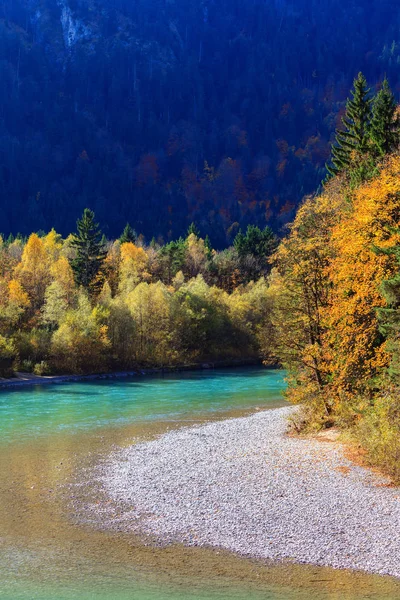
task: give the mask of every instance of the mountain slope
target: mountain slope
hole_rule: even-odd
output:
[[[394,90],[398,90],[399,48],[397,42],[400,12],[393,1],[352,0],[345,5],[337,0],[260,1],[206,0],[0,0],[0,231],[29,231],[54,227],[63,233],[70,230],[85,206],[93,208],[109,236],[118,234],[127,220],[149,237],[160,234],[166,239],[179,235],[192,220],[220,246],[230,240],[240,225],[271,223],[277,230],[292,217],[295,204],[318,187],[329,152],[329,142],[355,74],[361,69],[375,85],[386,72]]]

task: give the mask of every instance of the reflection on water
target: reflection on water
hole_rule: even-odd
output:
[[[77,383],[39,388],[7,391],[0,394],[0,430],[2,441],[0,448],[0,599],[111,600],[180,600],[185,598],[219,600],[321,600],[400,599],[400,583],[391,579],[295,565],[267,566],[259,562],[242,559],[226,553],[203,549],[175,547],[153,548],[134,536],[106,533],[75,525],[72,504],[86,501],[80,488],[72,485],[83,472],[116,445],[126,445],[137,439],[149,439],[172,427],[224,416],[234,416],[281,402],[280,393],[283,387],[282,374],[258,369],[247,369],[233,372],[227,371],[188,374],[134,381]]]

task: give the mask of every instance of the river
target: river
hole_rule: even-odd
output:
[[[88,469],[115,447],[125,446],[139,440],[150,439],[172,428],[252,413],[257,410],[282,406],[284,385],[283,372],[249,367],[113,380],[90,381],[7,389],[0,392],[0,599],[78,600],[182,600],[187,597],[196,600],[310,600],[358,600],[369,598],[392,600],[400,598],[400,583],[394,579],[299,565],[268,565],[214,550],[173,546],[156,548],[131,535],[100,531],[76,519],[71,498],[77,504],[86,502],[78,484]]]

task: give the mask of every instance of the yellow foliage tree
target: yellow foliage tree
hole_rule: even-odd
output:
[[[328,272],[332,287],[332,299],[330,309],[324,311],[323,317],[327,331],[326,341],[330,348],[331,361],[330,366],[331,376],[337,396],[338,410],[345,414],[363,409],[365,395],[372,394],[373,380],[388,363],[389,358],[385,351],[384,340],[380,337],[376,309],[385,305],[380,289],[382,281],[392,276],[396,268],[394,257],[377,251],[377,248],[388,248],[400,243],[398,230],[400,223],[400,157],[394,156],[388,160],[377,177],[357,189],[339,221],[332,230],[331,243],[335,256],[329,265]]]
[[[149,274],[147,273],[148,263],[148,257],[145,250],[141,247],[137,246],[131,242],[128,242],[121,245],[121,256],[120,279],[120,283],[119,288],[121,292],[126,294],[133,290],[138,283],[149,278]]]
[[[23,289],[19,282],[13,279],[10,282],[4,279],[0,279],[0,320],[2,327],[2,329],[7,330],[16,325],[30,304],[29,298],[27,294]]]
[[[51,264],[50,268],[50,272],[52,279],[60,285],[63,291],[66,300],[70,305],[72,302],[76,292],[73,273],[70,263],[66,257],[61,255],[55,262]]]
[[[77,307],[66,312],[58,328],[53,335],[51,348],[52,362],[57,371],[64,371],[75,373],[98,372],[107,369],[107,354],[110,344],[107,326],[98,319],[98,313],[96,308],[93,309],[85,292],[79,294]]]
[[[207,253],[204,240],[202,238],[198,238],[193,232],[187,237],[186,264],[186,269],[187,267],[189,277],[195,277],[204,270],[207,260]]]
[[[127,298],[126,302],[134,320],[135,328],[135,350],[136,356],[139,361],[154,361],[158,363],[168,362],[169,353],[170,331],[170,293],[164,284],[160,282],[153,284],[149,284],[142,282],[131,292]]]
[[[53,228],[45,237],[44,235],[43,242],[44,248],[48,256],[49,262],[53,263],[57,261],[60,255],[63,246],[62,241],[61,235],[56,233],[56,232]]]
[[[330,241],[333,228],[338,221],[346,201],[343,193],[344,187],[342,182],[338,179],[331,182],[322,196],[315,198],[308,198],[300,208],[291,227],[290,234],[280,245],[273,259],[275,267],[271,275],[269,292],[273,306],[272,319],[276,353],[288,370],[289,389],[287,393],[290,400],[294,402],[301,402],[310,408],[312,414],[329,421],[333,411],[332,399],[325,389],[330,380],[329,352],[325,340],[325,324],[322,317],[331,305],[331,284],[327,270],[334,254]]]
[[[32,234],[29,238],[24,248],[21,261],[15,269],[15,277],[21,284],[28,294],[32,305],[33,309],[38,309],[42,304],[46,287],[51,281],[49,257],[43,240],[36,234]]]

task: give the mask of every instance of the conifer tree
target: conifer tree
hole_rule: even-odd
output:
[[[187,237],[192,234],[193,234],[197,237],[200,237],[200,233],[199,230],[194,222],[192,222],[188,229],[187,233]]]
[[[350,165],[354,153],[364,154],[368,151],[369,131],[371,116],[371,105],[372,101],[369,96],[370,90],[367,85],[364,75],[360,72],[354,81],[352,93],[352,98],[347,99],[346,112],[342,120],[345,129],[336,131],[336,139],[331,151],[331,163],[326,165],[328,173],[328,179],[347,169]]]
[[[99,226],[95,221],[95,217],[94,212],[87,208],[83,212],[82,218],[77,220],[77,234],[74,234],[71,246],[75,248],[77,253],[76,257],[71,262],[72,267],[76,284],[83,287],[87,290],[94,292],[97,284],[96,280],[106,255]]]
[[[207,234],[204,241],[204,245],[206,250],[207,258],[209,260],[211,260],[212,256],[212,250],[213,250],[211,242],[208,234]]]
[[[277,246],[278,241],[271,228],[267,225],[262,231],[258,226],[248,225],[245,235],[240,229],[233,242],[234,247],[240,258],[242,258],[247,255],[251,255],[257,258],[261,258],[265,259],[273,253]]]
[[[400,121],[399,117],[396,113],[397,107],[394,95],[391,90],[387,79],[385,78],[381,89],[376,96],[373,102],[372,109],[372,115],[370,133],[370,137],[375,151],[378,156],[382,156],[389,153],[399,145],[400,137]]]
[[[130,243],[128,242],[135,243],[137,238],[137,237],[136,233],[129,223],[127,223],[120,238],[120,240],[121,244],[126,243]]]
[[[386,307],[377,309],[378,318],[379,318],[380,331],[386,339],[386,349],[391,355],[391,361],[388,373],[392,382],[398,385],[400,384],[400,339],[399,335],[400,331],[400,245],[395,245],[395,247],[374,249],[377,254],[384,254],[393,256],[399,268],[399,270],[389,279],[383,281],[380,288],[382,294],[387,303]],[[399,234],[400,230],[395,229],[394,233]]]
[[[187,247],[187,242],[182,237],[175,241],[171,241],[160,249],[160,256],[161,260],[164,264],[167,283],[170,284],[173,278],[179,271],[183,269],[185,262]]]

